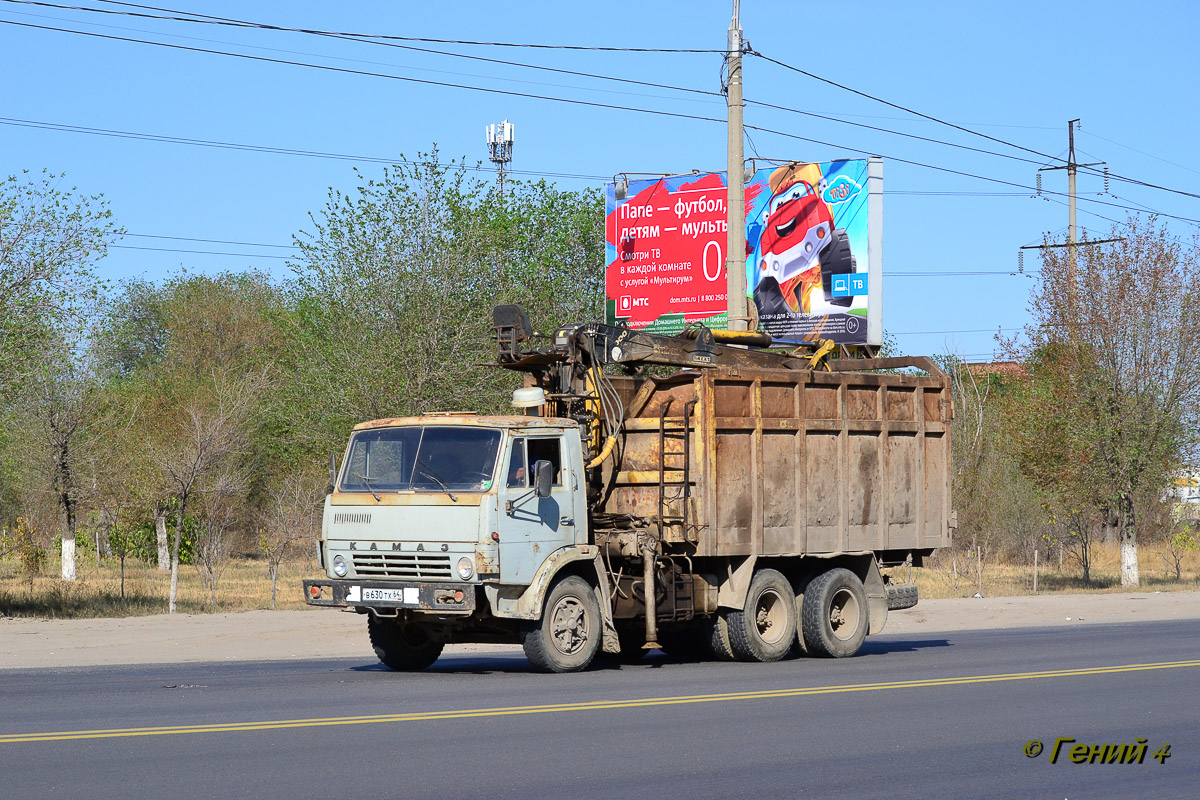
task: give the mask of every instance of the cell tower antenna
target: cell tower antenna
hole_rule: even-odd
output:
[[[506,119],[500,123],[486,125],[486,136],[489,149],[489,160],[495,164],[497,169],[497,183],[499,194],[503,198],[506,165],[512,162],[515,126]]]

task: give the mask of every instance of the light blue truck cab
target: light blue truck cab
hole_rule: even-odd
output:
[[[597,547],[589,543],[583,455],[578,423],[567,419],[446,413],[366,422],[355,426],[339,469],[331,472],[332,490],[325,501],[318,558],[329,579],[303,581],[307,602],[312,605],[351,608],[368,615],[368,630],[376,653],[386,665],[399,669],[421,669],[435,661],[445,644],[453,642],[524,642],[533,660],[548,646],[553,669],[576,654],[591,660],[597,634],[580,626],[612,625],[589,611],[601,605],[594,585],[605,587]],[[547,608],[546,593],[553,580],[556,596]],[[544,610],[554,618],[551,625],[540,625]]]

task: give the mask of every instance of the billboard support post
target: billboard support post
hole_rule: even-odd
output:
[[[739,11],[740,0],[733,0],[733,16],[728,32],[728,44],[727,59],[728,77],[726,89],[727,103],[727,226],[726,249],[727,316],[726,329],[733,331],[748,331],[745,243],[745,212],[742,74],[742,34]]]
[[[882,248],[883,188],[883,160],[879,157],[870,157],[868,161],[867,169],[868,197],[867,202],[868,224],[868,298],[867,313],[868,343],[883,343],[882,308],[882,289],[883,283]]]

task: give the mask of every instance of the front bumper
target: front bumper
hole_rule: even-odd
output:
[[[324,607],[358,607],[408,609],[440,614],[472,614],[476,607],[475,584],[360,580],[304,579],[303,585],[306,604]]]

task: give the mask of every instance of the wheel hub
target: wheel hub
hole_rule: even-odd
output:
[[[584,647],[588,639],[588,629],[585,609],[578,599],[573,597],[564,597],[555,605],[551,621],[551,635],[557,649],[567,655],[572,655]]]
[[[785,626],[786,614],[782,598],[773,591],[767,591],[760,596],[756,604],[754,620],[760,637],[766,642],[775,643],[779,638]]]
[[[850,640],[857,632],[860,610],[859,601],[851,591],[843,588],[838,590],[834,595],[831,602],[829,617],[831,630],[834,636],[844,641]]]

